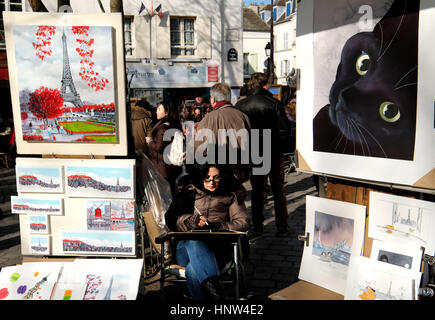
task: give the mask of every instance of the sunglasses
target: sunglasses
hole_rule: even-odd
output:
[[[220,181],[221,177],[217,175],[217,176],[212,177],[208,178],[204,178],[204,180],[203,180],[205,183],[216,182],[216,183]]]

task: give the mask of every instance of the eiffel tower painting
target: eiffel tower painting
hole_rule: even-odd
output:
[[[82,106],[83,104],[79,95],[76,89],[73,81],[69,62],[68,51],[65,32],[63,31],[62,37],[63,51],[63,71],[61,83],[61,95],[65,102],[69,102],[77,106]]]

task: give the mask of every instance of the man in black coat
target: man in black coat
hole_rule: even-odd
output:
[[[284,170],[283,153],[289,152],[291,125],[285,113],[284,108],[280,101],[274,98],[272,94],[268,91],[270,87],[267,75],[263,73],[254,73],[251,78],[248,84],[248,96],[237,103],[235,107],[247,114],[251,123],[251,130],[256,129],[260,131],[259,147],[260,153],[265,157],[267,152],[268,144],[270,145],[270,168],[269,177],[274,198],[275,223],[278,230],[277,236],[286,236],[288,233],[288,213],[286,205],[287,203],[283,190],[284,180]],[[251,177],[252,193],[252,216],[253,228],[250,233],[255,236],[263,233],[263,225],[264,217],[263,213],[264,203],[264,193],[267,174],[255,175],[255,167],[259,165],[252,160],[253,169]],[[263,146],[263,135],[266,129],[270,130],[271,141],[265,141]],[[251,141],[251,150],[252,144],[257,141]],[[251,132],[251,139],[254,137]]]

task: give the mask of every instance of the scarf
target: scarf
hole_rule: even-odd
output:
[[[226,101],[219,101],[218,103],[217,101],[213,109],[216,110],[224,105],[232,104],[230,102]]]

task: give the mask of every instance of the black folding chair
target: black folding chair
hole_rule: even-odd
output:
[[[186,279],[180,276],[174,278],[174,274],[170,272],[168,266],[175,263],[175,255],[167,261],[165,261],[165,251],[167,251],[166,244],[169,243],[171,252],[175,254],[175,240],[192,240],[215,241],[224,241],[232,244],[232,250],[231,260],[226,264],[226,268],[220,270],[221,274],[220,279],[223,285],[231,284],[235,290],[234,299],[239,300],[247,297],[247,283],[243,261],[246,259],[249,252],[249,243],[247,233],[234,231],[190,231],[188,232],[168,232],[156,237],[155,242],[161,245],[160,270],[160,288],[163,298],[165,294],[165,282],[176,283],[186,283]]]

